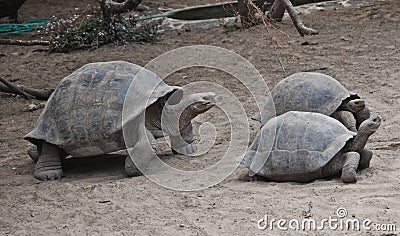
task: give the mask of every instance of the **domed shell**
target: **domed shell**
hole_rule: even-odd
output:
[[[356,99],[360,97],[356,94],[348,91],[340,82],[329,76],[321,73],[311,72],[300,72],[289,76],[277,84],[272,91],[271,95],[268,99],[264,109],[262,110],[260,120],[263,125],[270,119],[275,116],[278,116],[288,111],[295,111],[316,112],[330,116],[342,103],[345,99]],[[270,108],[275,105],[275,111]]]
[[[354,137],[356,133],[350,131],[337,120],[322,114],[306,112],[291,111],[271,119],[263,126],[257,138],[246,155],[242,162],[246,166],[254,173],[277,181],[293,181],[297,178],[302,179],[314,179],[314,176],[320,175],[322,169],[345,145],[347,141]]]
[[[125,145],[122,130],[122,115],[125,98],[129,88],[130,102],[129,117],[127,121],[138,122],[134,119],[144,112],[147,107],[154,103],[160,98],[171,94],[176,90],[181,88],[167,85],[157,76],[137,65],[120,61],[87,64],[63,79],[52,94],[38,120],[38,125],[24,138],[39,146],[42,140],[58,146],[72,156],[79,157],[98,155],[125,149]],[[143,95],[147,91],[156,87],[148,100]],[[140,70],[140,76],[136,77]]]

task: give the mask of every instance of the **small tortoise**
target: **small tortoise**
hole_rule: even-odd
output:
[[[381,123],[381,117],[377,115],[373,116],[366,120],[361,124],[357,133],[348,130],[345,126],[335,119],[319,113],[292,111],[271,119],[263,126],[241,163],[250,169],[249,174],[251,176],[255,175],[261,176],[273,181],[309,182],[317,179],[340,175],[343,182],[347,183],[356,181],[356,170],[364,169],[368,167],[372,156],[372,151],[364,147],[370,135],[376,131]]]
[[[68,155],[75,157],[85,157],[99,155],[126,149],[123,130],[123,126],[135,127],[130,130],[134,144],[148,141],[155,150],[157,143],[154,138],[170,135],[172,149],[180,153],[187,154],[193,153],[196,149],[196,144],[193,137],[191,120],[199,114],[205,112],[215,105],[215,93],[196,93],[183,98],[182,88],[165,84],[158,76],[139,66],[131,63],[120,61],[113,62],[103,62],[87,64],[63,79],[49,99],[44,110],[40,116],[37,125],[25,138],[34,144],[27,152],[37,162],[35,167],[34,176],[41,180],[50,180],[59,179],[63,176],[61,160]],[[161,118],[163,114],[180,114],[179,125],[179,131],[172,131],[168,128],[161,129]],[[129,155],[125,161],[125,169],[128,175],[132,176],[138,174],[136,169]],[[123,122],[123,109],[125,98],[129,95],[128,114]],[[139,153],[142,158],[147,158],[149,153]],[[151,96],[144,96],[151,90]],[[134,78],[138,73],[142,75]],[[145,125],[146,129],[140,129]]]
[[[300,72],[289,76],[277,84],[272,91],[271,95],[268,99],[265,107],[262,111],[261,116],[255,118],[264,124],[274,116],[278,116],[288,111],[296,111],[315,112],[331,116],[339,120],[350,130],[356,131],[360,123],[364,120],[369,118],[370,114],[368,108],[365,107],[365,102],[356,94],[348,91],[345,87],[332,77],[321,73],[309,72]],[[275,105],[275,114],[273,109],[269,109]]]

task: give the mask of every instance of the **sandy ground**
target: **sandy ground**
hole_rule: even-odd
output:
[[[322,10],[303,16],[304,22],[320,31],[318,36],[300,38],[288,18],[271,31],[284,42],[276,51],[263,27],[244,30],[227,31],[222,26],[206,30],[195,29],[179,32],[166,32],[159,36],[159,40],[153,44],[129,44],[122,46],[107,45],[92,51],[85,50],[62,54],[49,54],[40,47],[0,46],[0,75],[22,85],[38,88],[54,88],[62,78],[86,63],[101,61],[124,60],[143,65],[164,52],[183,46],[201,44],[218,46],[234,51],[250,61],[260,72],[270,88],[286,76],[278,60],[278,55],[288,75],[300,71],[319,71],[335,77],[348,88],[364,97],[372,112],[381,114],[383,118],[382,126],[370,139],[367,145],[375,154],[370,168],[360,172],[357,184],[343,184],[339,178],[317,181],[307,184],[262,182],[248,182],[245,167],[240,167],[227,179],[213,187],[193,192],[182,192],[166,189],[143,177],[126,178],[123,169],[124,156],[118,155],[68,160],[64,168],[65,177],[61,181],[43,182],[37,180],[32,176],[34,164],[25,153],[29,143],[21,138],[32,129],[41,111],[24,112],[28,105],[40,101],[30,101],[4,94],[0,96],[0,235],[7,235],[134,235],[207,235],[296,234],[327,235],[332,234],[397,235],[400,227],[400,161],[398,157],[400,142],[400,97],[399,92],[400,62],[400,2],[396,0],[382,0],[350,7]],[[319,222],[335,215],[336,210],[341,207],[347,209],[349,219],[372,220],[371,228],[375,228],[377,224],[397,224],[397,231],[364,230],[360,231],[282,231],[277,229],[261,231],[256,223],[266,215],[271,219],[313,219]],[[228,122],[220,110],[215,109],[195,119],[196,126],[205,121],[213,122],[219,131],[215,144],[207,154],[189,159],[182,156],[174,156],[167,149],[161,148],[160,153],[169,164],[182,169],[201,169],[217,161],[229,145],[231,131],[227,128]],[[260,126],[249,118],[255,114],[256,108],[247,91],[227,74],[213,70],[198,68],[178,71],[167,78],[168,83],[183,85],[193,81],[205,80],[219,83],[234,93],[245,107],[251,127],[251,138]],[[50,1],[28,0],[21,9],[20,15],[23,20],[54,15],[67,16],[74,13],[75,8],[84,8],[89,1]],[[201,1],[183,1],[178,4],[172,0],[165,2],[148,2],[150,7],[194,5]],[[30,39],[32,34],[26,34],[15,38]],[[311,45],[300,45],[306,41]]]

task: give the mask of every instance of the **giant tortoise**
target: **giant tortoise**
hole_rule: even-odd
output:
[[[35,144],[28,151],[30,156],[37,161],[33,175],[40,180],[50,180],[62,178],[63,174],[61,160],[68,155],[75,157],[85,157],[99,155],[125,149],[127,148],[124,133],[124,126],[129,125],[130,140],[133,144],[149,142],[153,148],[157,147],[155,139],[166,135],[170,136],[172,150],[188,155],[196,150],[196,144],[193,137],[191,120],[199,114],[205,112],[215,105],[215,94],[210,92],[192,94],[183,98],[182,88],[165,84],[160,78],[153,73],[137,65],[121,61],[112,61],[87,64],[66,77],[61,81],[49,99],[38,120],[37,126],[24,138]],[[162,126],[161,118],[163,114],[180,114],[178,131]],[[136,175],[137,171],[129,155],[125,161],[125,169],[128,175]],[[123,108],[125,99],[127,99],[128,113],[123,121]],[[149,153],[144,151],[137,153],[144,158],[150,157]],[[140,70],[140,76],[136,77]]]
[[[365,102],[356,94],[347,90],[342,84],[330,76],[321,73],[311,72],[300,72],[289,76],[280,82],[275,86],[267,100],[265,108],[261,112],[261,116],[255,118],[264,124],[273,117],[281,115],[288,111],[296,111],[315,112],[331,116],[339,120],[348,128],[353,131],[356,131],[360,123],[370,116],[369,110],[365,106]],[[275,105],[275,110],[271,108]]]
[[[242,161],[242,164],[249,168],[249,175],[252,176],[256,175],[261,176],[273,181],[282,181],[307,182],[326,177],[340,175],[343,182],[355,182],[357,178],[356,174],[356,170],[367,168],[372,157],[372,151],[364,147],[370,135],[376,131],[381,123],[381,117],[377,115],[372,116],[368,119],[362,122],[357,133],[350,131],[341,123],[335,119],[319,113],[291,111],[271,119],[264,125],[253,142],[249,150]]]

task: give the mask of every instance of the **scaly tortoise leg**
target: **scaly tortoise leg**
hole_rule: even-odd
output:
[[[148,140],[154,152],[156,152],[157,148],[158,148],[158,144],[156,139],[152,133],[151,132],[151,131],[146,128],[146,132]]]
[[[357,176],[356,172],[360,161],[360,155],[356,152],[349,152],[342,154],[343,155],[339,158],[344,158],[345,160],[342,170],[342,173],[341,178],[344,183],[352,183],[357,181]]]
[[[371,159],[372,159],[373,153],[370,149],[365,148],[359,152],[360,156],[360,161],[358,166],[358,170],[362,170],[368,168],[369,168]]]
[[[149,162],[154,158],[155,152],[157,148],[157,142],[153,135],[152,134],[147,128],[146,131],[146,135],[144,135],[129,153],[130,155],[127,156],[125,160],[125,170],[128,176],[130,176],[130,177],[143,175],[133,162],[131,156],[137,157],[141,157],[142,159],[141,160],[137,159],[137,161],[144,161]]]
[[[52,180],[61,179],[63,176],[62,166],[61,159],[65,158],[66,154],[63,150],[55,145],[45,142],[43,142],[41,146],[41,152],[35,167],[34,173],[34,177],[40,180]]]
[[[37,162],[39,158],[41,153],[40,150],[39,150],[37,145],[32,145],[28,148],[27,152],[28,154],[35,163]]]
[[[131,177],[138,176],[142,175],[142,174],[138,168],[136,167],[131,158],[130,155],[128,155],[125,160],[125,170],[128,176]]]
[[[171,147],[174,154],[182,154],[186,155],[194,153],[197,149],[197,143],[193,135],[193,130],[191,122],[185,129],[181,131],[181,135],[179,136],[170,136],[171,143]]]

